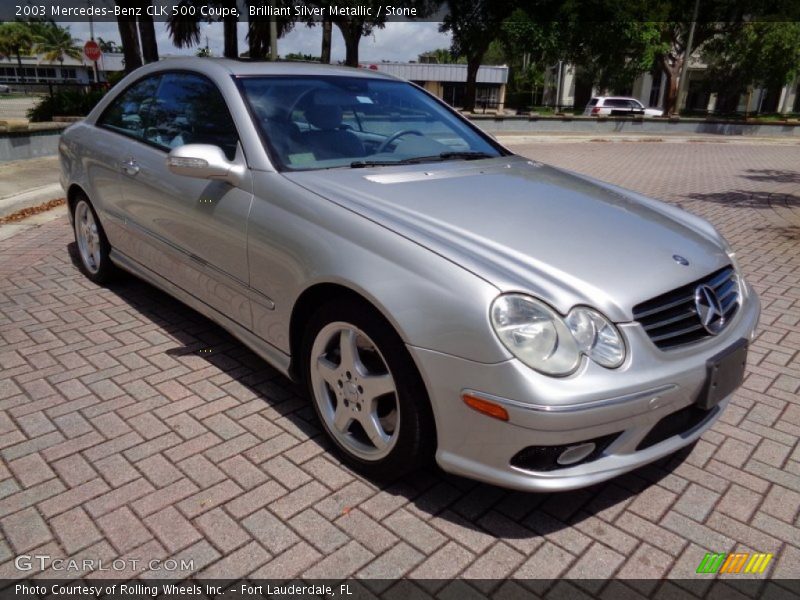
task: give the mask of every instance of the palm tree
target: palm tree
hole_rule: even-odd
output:
[[[147,0],[142,3],[141,16],[138,17],[138,26],[141,44],[142,55],[145,63],[156,62],[159,60],[158,49],[153,17],[147,12],[151,4],[151,0]]]
[[[100,50],[104,53],[117,53],[121,52],[121,48],[115,41],[111,40],[105,40],[101,37],[98,37],[98,43]]]
[[[51,23],[41,29],[40,33],[34,37],[32,48],[38,54],[42,54],[47,61],[51,62],[57,60],[60,64],[60,70],[63,78],[64,73],[63,68],[63,62],[65,57],[80,59],[82,53],[78,44],[80,40],[73,38],[68,28],[63,28],[55,24]]]
[[[30,54],[34,41],[30,27],[23,23],[19,22],[5,22],[0,25],[0,55],[8,57],[15,56],[18,64],[18,74],[21,83],[25,83],[21,59],[21,55],[26,55]]]
[[[192,6],[195,10],[186,12],[191,14],[173,14],[167,17],[167,28],[173,43],[177,48],[191,47],[199,44],[201,36],[200,29],[200,24],[203,19],[200,15],[200,6],[208,3],[198,0],[180,0],[177,6],[182,7]],[[237,29],[238,17],[232,16],[224,18],[223,23],[224,50],[222,55],[228,58],[238,58],[238,33]],[[222,5],[227,8],[236,7],[235,0],[214,0],[213,5]]]

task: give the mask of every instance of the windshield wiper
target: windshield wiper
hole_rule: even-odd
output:
[[[488,158],[492,158],[496,157],[486,152],[476,151],[447,151],[439,154],[438,157],[443,160],[450,160],[457,159],[472,160]]]
[[[485,158],[493,158],[494,156],[485,152],[475,151],[446,151],[437,155],[414,157],[396,160],[364,160],[354,161],[350,163],[350,168],[361,168],[381,166],[386,166],[403,165],[450,160],[473,160]]]

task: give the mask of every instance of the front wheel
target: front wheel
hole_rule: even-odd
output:
[[[88,278],[96,283],[106,283],[114,274],[115,268],[109,256],[110,246],[101,225],[93,208],[85,197],[79,197],[75,203],[73,213],[74,233],[80,261],[81,270]]]
[[[315,410],[324,428],[346,461],[357,470],[374,477],[398,476],[419,466],[430,458],[435,442],[435,434],[429,400],[418,372],[401,339],[375,310],[356,302],[338,302],[321,308],[312,318],[306,333],[304,347],[305,377]]]

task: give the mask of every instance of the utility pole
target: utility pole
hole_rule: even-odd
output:
[[[89,17],[90,39],[92,41],[94,41],[94,32],[92,12],[92,0],[87,0],[87,5],[89,9]],[[99,83],[98,65],[97,60],[93,61],[94,69],[93,67],[94,75],[94,79],[95,83]],[[63,78],[63,72],[62,75]]]
[[[277,27],[277,23],[275,15],[276,10],[272,10],[270,20],[270,61],[277,61],[278,59],[277,36],[278,38]],[[273,9],[275,8],[273,1],[271,4]]]
[[[681,102],[683,99],[683,95],[686,88],[686,81],[688,73],[688,67],[691,56],[694,36],[699,10],[699,4],[700,0],[695,0],[692,20],[690,24],[689,32],[682,66],[680,76],[675,110],[679,115]]]

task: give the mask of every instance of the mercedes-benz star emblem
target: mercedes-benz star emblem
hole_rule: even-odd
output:
[[[695,291],[695,304],[698,316],[701,323],[708,333],[712,335],[716,335],[722,330],[726,323],[725,317],[721,303],[714,289],[707,285],[699,285]]]
[[[671,257],[676,261],[674,262],[678,263],[678,264],[683,266],[687,266],[689,265],[689,261],[685,258],[682,256],[676,254]]]

